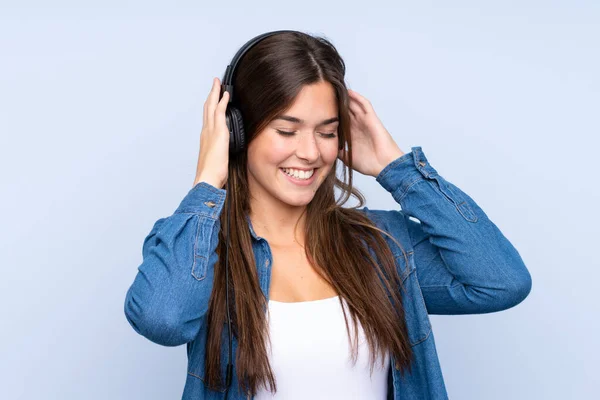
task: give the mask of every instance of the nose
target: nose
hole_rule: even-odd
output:
[[[305,160],[309,163],[315,162],[320,156],[320,154],[317,142],[312,132],[298,135],[298,141],[296,149],[296,153],[297,157]]]

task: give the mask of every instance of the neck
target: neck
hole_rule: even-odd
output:
[[[257,235],[267,240],[271,246],[287,247],[290,246],[304,245],[305,235],[306,206],[294,207],[296,206],[283,205],[280,203],[276,205],[271,202],[257,201],[251,201],[251,210],[249,215],[253,228]]]

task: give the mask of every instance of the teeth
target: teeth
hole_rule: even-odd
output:
[[[285,173],[298,179],[308,179],[313,175],[314,171],[314,169],[309,171],[302,171],[294,169],[290,169],[282,168],[282,171]]]

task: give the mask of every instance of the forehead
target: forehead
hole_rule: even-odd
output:
[[[305,85],[294,100],[293,104],[282,114],[296,118],[294,119],[285,118],[286,120],[293,123],[314,125],[320,123],[324,120],[334,118],[338,116],[338,106],[334,88],[329,82],[320,82],[309,85]],[[281,118],[276,121],[282,122]]]

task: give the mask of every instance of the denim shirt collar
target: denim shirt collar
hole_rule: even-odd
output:
[[[264,238],[262,238],[257,235],[253,228],[252,223],[249,216],[247,214],[245,217],[248,224],[249,230],[253,239],[257,241],[258,241]]]

